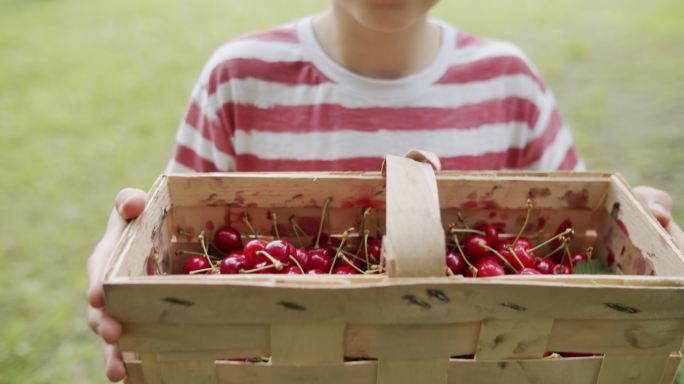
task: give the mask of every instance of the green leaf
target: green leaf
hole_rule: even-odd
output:
[[[578,274],[601,275],[614,275],[613,270],[603,264],[600,260],[594,259],[579,263],[573,267],[573,274]]]

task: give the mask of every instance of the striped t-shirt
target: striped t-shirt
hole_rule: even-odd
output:
[[[175,151],[167,170],[172,172],[249,171],[378,171],[385,154],[402,154],[413,148],[434,152],[440,157],[443,169],[476,170],[527,169],[533,170],[583,169],[583,164],[574,147],[572,137],[557,109],[552,93],[544,84],[538,72],[523,53],[511,43],[479,38],[463,33],[440,21],[435,21],[441,28],[441,48],[435,60],[421,72],[400,79],[382,80],[363,77],[349,71],[332,60],[319,45],[312,28],[312,17],[291,24],[237,38],[218,48],[205,67],[193,91],[189,107],[178,131]]]

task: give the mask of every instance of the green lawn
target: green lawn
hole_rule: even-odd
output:
[[[0,0],[0,191],[0,312],[0,383],[104,383],[101,346],[85,327],[85,261],[103,228],[116,191],[125,185],[147,188],[163,168],[171,152],[174,135],[192,85],[207,57],[218,44],[237,34],[274,25],[323,8],[328,1],[297,0],[101,1],[71,0]],[[679,202],[677,217],[684,221],[684,109],[684,4],[681,0],[621,1],[556,0],[503,0],[487,2],[442,1],[433,13],[467,31],[511,40],[522,46],[535,61],[556,93],[562,112],[574,130],[578,145],[590,168],[622,171],[633,184],[648,183],[668,189]]]

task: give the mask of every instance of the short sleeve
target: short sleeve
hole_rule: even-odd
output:
[[[537,69],[525,56],[524,58],[537,80],[537,89],[535,93],[535,104],[538,108],[535,126],[529,134],[528,143],[523,154],[525,167],[530,170],[549,171],[561,170],[582,171],[586,169],[585,165],[576,149],[573,137],[569,128],[565,123],[560,113],[553,93],[543,81]]]
[[[230,111],[225,100],[230,98],[229,82],[224,81],[223,69],[215,54],[204,69],[193,89],[188,106],[177,132],[174,151],[166,169],[167,173],[220,172],[235,171],[235,153],[233,145],[233,133],[232,120],[229,115]]]

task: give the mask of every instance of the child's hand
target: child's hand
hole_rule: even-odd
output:
[[[663,227],[671,234],[676,244],[684,251],[684,233],[678,225],[673,221],[672,212],[673,201],[670,195],[666,192],[647,186],[640,186],[635,188],[634,187],[634,192],[650,210]]]
[[[96,334],[100,335],[107,344],[105,348],[106,364],[106,375],[113,383],[125,379],[125,370],[122,357],[115,345],[121,334],[121,324],[104,312],[104,296],[102,282],[105,267],[114,250],[116,244],[121,236],[128,220],[135,218],[143,211],[145,204],[145,193],[139,189],[126,188],[119,192],[115,201],[115,208],[112,212],[104,235],[94,250],[88,261],[88,277],[89,281],[88,298],[89,305],[88,312],[88,319],[90,327]]]

